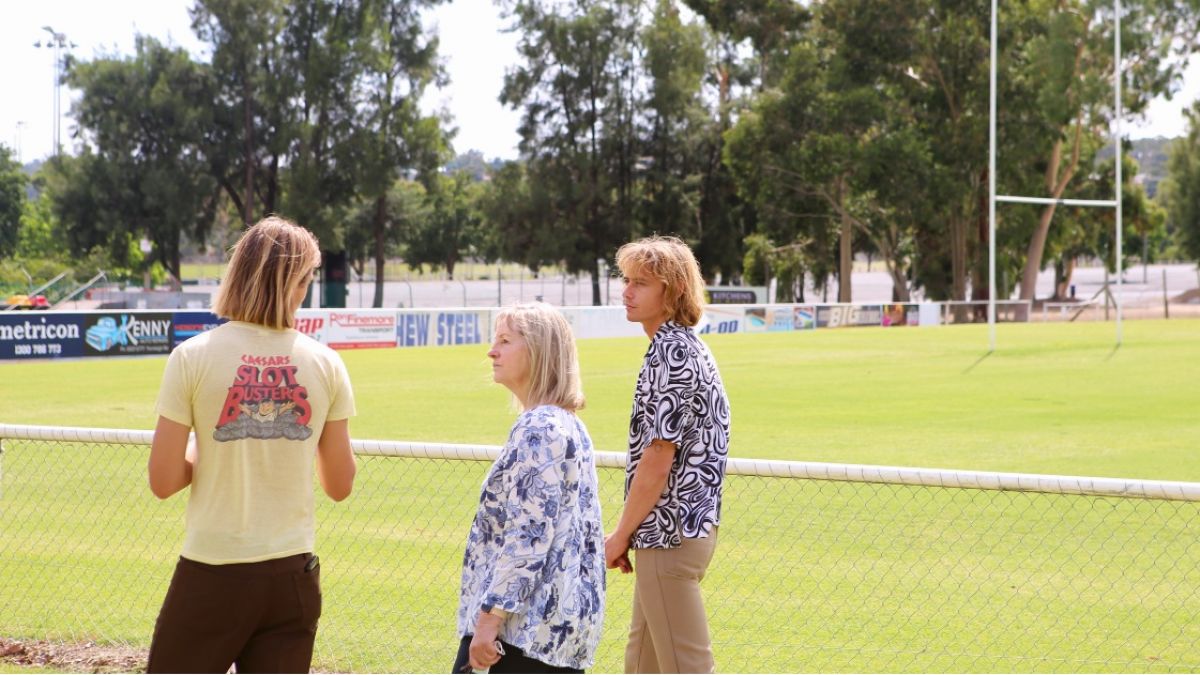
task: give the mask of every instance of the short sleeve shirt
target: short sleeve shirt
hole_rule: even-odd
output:
[[[326,422],[346,419],[355,413],[354,400],[346,368],[337,352],[292,329],[277,330],[235,320],[183,342],[168,358],[157,404],[157,414],[196,430],[197,452],[186,514],[186,533],[182,553],[184,558],[210,564],[254,562],[313,551],[315,535],[313,476],[316,447]]]
[[[632,548],[677,548],[684,538],[705,538],[719,524],[730,429],[730,410],[728,400],[716,362],[707,346],[690,328],[668,321],[662,325],[651,340],[637,381],[629,430],[629,455],[625,487],[626,498],[645,449],[657,438],[676,444],[676,454],[666,487],[652,511],[637,529],[632,541]]]

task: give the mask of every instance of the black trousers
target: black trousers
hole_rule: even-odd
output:
[[[583,673],[583,670],[558,667],[552,666],[526,656],[522,650],[501,640],[505,653],[500,660],[491,666],[488,672],[498,674],[525,673]],[[469,648],[473,635],[467,635],[462,638],[452,672],[456,674],[473,672],[469,662]]]
[[[157,621],[149,653],[148,673],[226,673],[234,663],[239,673],[308,673],[322,602],[319,581],[319,563],[312,554],[307,553],[262,562],[221,565],[210,565],[180,558]]]

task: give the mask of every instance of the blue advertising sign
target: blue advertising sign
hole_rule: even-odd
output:
[[[440,312],[437,318],[437,345],[445,345],[479,344],[483,343],[480,312]]]
[[[173,337],[175,347],[189,338],[212,329],[226,321],[209,312],[185,311],[174,313],[173,320]]]
[[[429,328],[431,315],[426,313],[412,313],[400,312],[397,318],[397,346],[406,347],[425,346],[429,344]]]
[[[120,312],[87,314],[83,322],[84,330],[84,356],[113,356],[167,354],[172,350],[173,325],[171,313],[143,313]]]
[[[491,337],[487,335],[489,314],[487,310],[470,310],[466,311],[410,312],[401,311],[396,316],[396,346],[407,347],[435,345],[439,346],[473,344],[481,344]]]
[[[57,357],[75,357],[83,355],[83,326],[82,315],[76,314],[7,312],[0,315],[0,359],[50,358]]]

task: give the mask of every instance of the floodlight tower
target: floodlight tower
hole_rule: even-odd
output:
[[[53,49],[53,66],[54,86],[52,132],[52,146],[54,155],[58,156],[61,151],[61,85],[64,68],[63,52],[78,46],[74,43],[69,41],[65,33],[55,31],[51,26],[43,26],[43,30],[50,34],[44,44],[40,40],[34,43],[35,48],[44,48]]]

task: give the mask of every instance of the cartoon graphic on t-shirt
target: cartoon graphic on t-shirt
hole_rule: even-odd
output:
[[[289,401],[281,405],[276,406],[273,400],[264,400],[258,404],[257,409],[252,409],[245,404],[238,404],[238,408],[247,415],[260,422],[266,423],[273,422],[281,415],[288,412],[295,407],[294,401]]]
[[[308,426],[312,411],[308,401],[307,388],[299,383],[297,377],[298,367],[290,364],[290,356],[264,356],[242,355],[243,365],[239,366],[216,425],[213,438],[218,441],[232,441],[246,438],[304,440],[311,436],[313,430]]]

